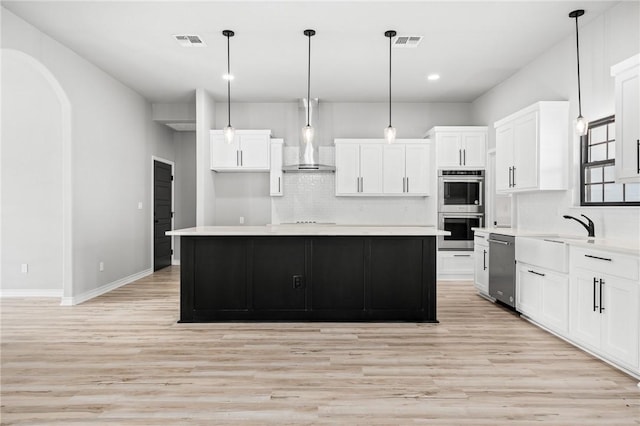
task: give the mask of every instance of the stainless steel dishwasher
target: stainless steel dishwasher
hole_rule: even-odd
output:
[[[515,237],[491,233],[488,240],[490,245],[489,256],[489,295],[499,301],[515,309],[516,274],[515,259]]]

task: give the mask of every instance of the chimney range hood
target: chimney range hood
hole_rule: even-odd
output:
[[[336,167],[319,163],[318,146],[316,143],[306,143],[301,137],[299,144],[299,164],[283,166],[282,170],[285,172],[334,172]],[[303,122],[309,117],[309,123],[316,127],[315,141],[319,139],[317,132],[318,102],[318,98],[314,98],[309,104],[306,99],[300,99],[300,109],[304,116]]]

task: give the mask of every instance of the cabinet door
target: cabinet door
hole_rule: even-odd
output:
[[[336,160],[336,195],[348,195],[357,194],[359,190],[360,164],[359,155],[359,144],[336,144],[335,152]]]
[[[382,176],[383,164],[383,144],[375,143],[377,144],[360,144],[360,163],[361,193],[370,194],[381,194],[383,191],[383,180]]]
[[[214,134],[210,138],[211,169],[222,169],[237,168],[239,165],[239,136],[236,135],[232,144],[227,144],[222,134]]]
[[[482,132],[471,132],[467,133],[462,133],[463,163],[467,168],[484,168],[486,163],[486,133]]]
[[[496,192],[507,192],[511,191],[511,169],[513,166],[513,150],[514,132],[512,124],[508,124],[496,128],[496,169],[495,174]]]
[[[639,284],[635,281],[603,275],[598,279],[602,279],[602,300],[600,300],[603,310],[601,317],[603,321],[602,350],[608,355],[634,368],[638,369],[638,362],[639,316]]]
[[[283,161],[283,143],[272,143],[270,147],[270,196],[283,196],[283,173],[282,169]]]
[[[488,274],[489,246],[477,245],[474,248],[474,262],[475,266],[474,271],[474,281],[476,289],[481,293],[488,294]]]
[[[383,147],[383,192],[386,194],[401,194],[406,192],[405,179],[405,144],[385,144]]]
[[[253,301],[253,308],[257,310],[303,310],[305,306],[306,295],[305,270],[305,242],[304,237],[274,238],[253,238],[252,243],[252,272],[251,277]],[[300,277],[297,282],[294,277]]]
[[[429,157],[429,146],[420,144],[407,144],[405,149],[406,155],[405,159],[406,193],[416,195],[429,195],[429,178],[430,174]]]
[[[422,268],[415,265],[423,265],[423,242],[421,238],[394,238],[376,237],[371,240],[371,269],[370,284],[371,309],[376,310],[405,309],[419,309],[424,306],[423,299],[426,295],[423,295],[423,273]]]
[[[440,133],[436,134],[437,166],[438,169],[447,168],[458,168],[462,166],[462,161],[461,134],[457,132],[455,133]]]
[[[517,190],[534,189],[538,187],[538,125],[539,115],[537,111],[529,114],[515,121],[514,126],[514,142],[513,146],[514,164],[515,168],[512,173],[512,179],[513,189]]]
[[[312,239],[312,251],[311,266],[313,279],[311,305],[313,310],[364,310],[364,285],[365,239],[357,237],[320,237]]]
[[[525,314],[535,320],[540,320],[541,295],[542,297],[541,285],[540,272],[530,265],[524,264],[518,264],[516,272],[517,287],[516,296],[516,307],[517,311]]]
[[[269,170],[269,137],[264,135],[242,135],[240,138],[240,165],[242,168],[262,170]]]
[[[541,300],[541,309],[540,322],[552,330],[562,334],[566,334],[569,326],[569,281],[568,276],[554,273],[548,271],[544,271],[545,275],[541,280],[542,291]]]
[[[640,117],[640,76],[637,66],[616,76],[615,83],[616,102],[615,106],[616,110],[616,177],[627,182],[640,181],[640,121],[637,117]]]
[[[573,269],[570,279],[570,310],[569,333],[571,338],[582,344],[595,348],[600,347],[601,323],[601,315],[599,312],[598,282],[594,283],[596,273],[582,269]]]

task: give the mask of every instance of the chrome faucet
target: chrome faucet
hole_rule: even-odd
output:
[[[595,237],[595,230],[593,221],[585,215],[581,214],[588,222],[589,223],[586,223],[579,219],[575,217],[567,215],[563,215],[563,218],[568,219],[572,219],[580,223],[588,232],[588,237]]]

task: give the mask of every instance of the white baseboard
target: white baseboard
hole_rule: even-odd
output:
[[[177,266],[181,265],[180,264],[180,259],[172,259],[172,265]]]
[[[109,292],[120,287],[145,277],[152,274],[153,270],[151,268],[131,275],[89,291],[76,296],[68,297],[62,297],[61,302],[61,306],[69,306],[76,305]]]
[[[0,291],[0,298],[31,298],[35,297],[42,298],[60,298],[62,295],[62,289],[4,289]]]

